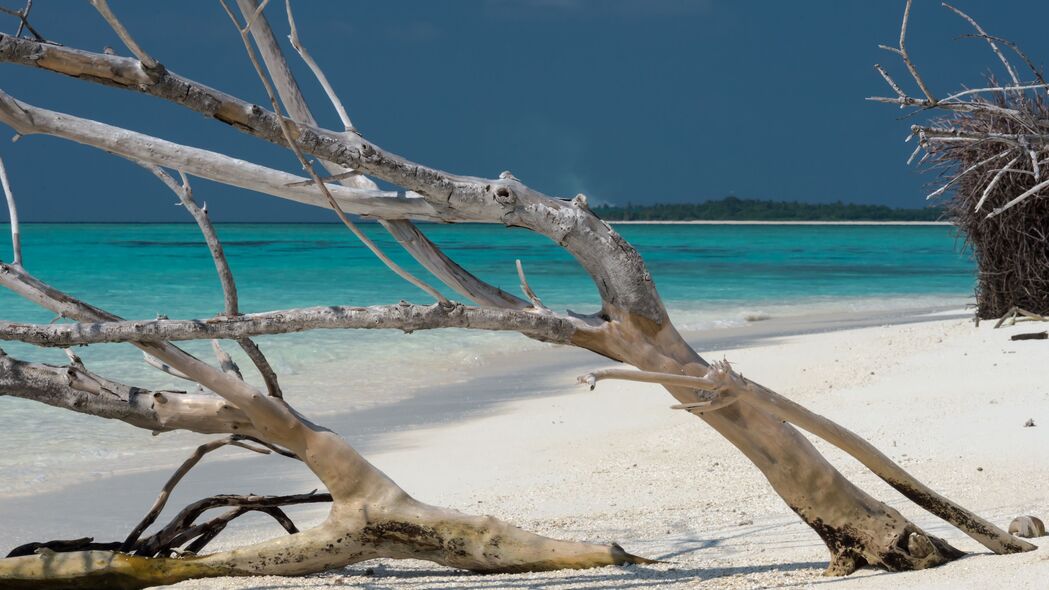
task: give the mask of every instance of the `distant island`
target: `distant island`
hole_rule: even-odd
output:
[[[602,218],[609,221],[696,221],[700,220],[721,221],[910,221],[925,222],[942,220],[944,210],[938,207],[906,209],[877,205],[867,205],[838,202],[822,204],[748,199],[727,197],[723,199],[698,203],[662,203],[637,205],[629,203],[625,206],[603,205],[593,207],[593,211]]]

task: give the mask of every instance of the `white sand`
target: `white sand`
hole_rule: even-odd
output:
[[[807,225],[846,226],[864,225],[897,226],[928,225],[932,226],[941,225],[952,225],[947,221],[786,221],[742,220],[696,220],[674,221],[636,220],[613,220],[607,222],[614,225],[622,224],[627,225]]]
[[[384,561],[357,565],[340,572],[303,579],[208,580],[180,584],[181,589],[335,587],[400,588],[599,588],[610,587],[807,588],[1049,588],[1049,550],[1043,537],[1040,551],[1014,556],[992,556],[965,536],[907,502],[857,464],[832,451],[828,453],[853,481],[895,506],[928,530],[975,554],[935,570],[892,575],[867,569],[842,580],[820,577],[828,555],[818,538],[789,511],[758,473],[737,451],[694,417],[667,409],[672,399],[656,386],[603,382],[595,392],[566,389],[564,395],[507,403],[497,415],[393,436],[398,449],[371,456],[373,461],[420,499],[468,511],[492,514],[539,532],[578,539],[619,542],[630,551],[668,561],[665,565],[503,576],[465,575],[424,563]],[[1049,515],[1049,387],[1044,370],[1049,344],[1044,341],[1009,342],[1010,333],[1045,329],[1031,324],[996,330],[959,319],[780,338],[743,349],[722,352],[744,373],[865,435],[884,451],[941,492],[1002,525],[1019,514]],[[1031,417],[1039,424],[1032,429],[1022,426]]]
[[[843,588],[990,588],[1043,589],[1049,587],[1049,550],[1044,537],[1039,551],[1013,556],[995,557],[960,533],[912,505],[857,464],[831,449],[828,454],[854,482],[898,508],[922,527],[975,554],[934,570],[897,574],[866,570],[839,580],[820,577],[828,555],[817,536],[797,519],[740,453],[693,416],[667,409],[673,400],[657,386],[606,382],[593,392],[569,386],[579,368],[562,364],[552,378],[567,385],[555,395],[500,404],[497,411],[454,423],[385,436],[383,451],[367,455],[419,499],[475,513],[492,514],[537,532],[569,538],[620,542],[628,551],[667,561],[661,565],[515,575],[476,576],[420,562],[376,561],[313,577],[200,580],[177,585],[181,590],[218,588],[261,589],[313,587],[408,588]],[[708,353],[708,358],[727,357],[745,374],[864,435],[932,487],[1003,526],[1020,513],[1049,517],[1049,385],[1045,377],[1047,341],[1009,342],[1011,333],[1046,329],[1038,323],[994,330],[986,323],[977,329],[968,321],[953,319],[758,340],[744,348]],[[285,489],[303,491],[312,487],[304,474],[267,469],[248,482],[252,490],[269,492],[278,479]],[[260,519],[220,537],[216,549],[275,534],[277,529]],[[316,507],[295,516],[305,525],[324,516]],[[145,500],[126,508],[133,516],[145,509]],[[1022,426],[1033,417],[1036,428]]]

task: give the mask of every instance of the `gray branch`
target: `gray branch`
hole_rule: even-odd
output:
[[[330,306],[283,310],[207,319],[81,322],[69,324],[33,324],[0,322],[0,340],[17,341],[47,347],[64,347],[102,343],[149,343],[209,339],[236,339],[259,335],[283,334],[319,329],[395,329],[407,332],[445,328],[460,328],[481,330],[518,332],[544,341],[569,344],[576,331],[597,329],[581,319],[528,311],[472,307],[455,304],[418,305],[403,303],[393,305],[364,307]]]

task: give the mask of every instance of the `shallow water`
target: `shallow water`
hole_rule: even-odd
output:
[[[643,255],[678,327],[687,331],[727,326],[774,317],[823,312],[960,307],[972,292],[974,264],[958,252],[951,228],[943,226],[807,226],[625,225],[616,227]],[[32,224],[22,227],[25,264],[35,275],[86,301],[127,318],[152,318],[161,313],[172,318],[208,317],[222,310],[222,296],[211,260],[195,226],[187,224]],[[448,384],[468,379],[471,369],[487,367],[498,352],[535,350],[547,346],[519,336],[453,330],[409,335],[374,331],[327,331],[259,338],[280,376],[287,397],[308,415],[353,412],[413,396],[432,383]],[[386,270],[342,226],[229,224],[218,226],[238,284],[242,312],[320,305],[367,305],[408,300],[425,304],[427,296]],[[9,451],[0,457],[0,496],[60,485],[71,478],[141,469],[175,447],[196,444],[200,438],[186,434],[164,435],[165,445],[152,441],[148,433],[124,425],[76,415],[21,400],[0,398],[0,444]],[[426,225],[423,230],[461,265],[510,292],[519,292],[514,260],[521,259],[532,287],[551,308],[589,312],[598,306],[596,290],[572,258],[545,239],[524,231],[484,225]],[[188,387],[146,366],[133,348],[122,345],[99,345],[77,351],[92,370],[112,378],[144,387],[183,388]],[[48,323],[53,316],[8,292],[0,292],[0,319]],[[426,275],[378,226],[367,224],[364,229],[392,256],[421,277]],[[64,364],[62,352],[6,343],[3,348],[19,358]],[[189,343],[186,348],[204,358],[212,358],[206,343]],[[250,363],[228,346],[253,382]]]

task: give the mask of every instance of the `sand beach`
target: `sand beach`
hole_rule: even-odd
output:
[[[380,560],[306,578],[269,577],[188,581],[175,586],[180,589],[361,588],[901,588],[1044,588],[1049,575],[1047,548],[1018,556],[994,556],[957,531],[910,504],[857,463],[817,441],[845,475],[925,528],[972,554],[962,560],[932,570],[895,574],[866,569],[846,578],[822,578],[828,554],[817,536],[795,516],[737,450],[694,417],[667,408],[673,400],[656,385],[603,382],[592,392],[573,383],[584,369],[603,366],[601,359],[579,351],[552,349],[533,353],[529,362],[512,367],[492,367],[469,383],[435,391],[371,415],[334,417],[325,423],[357,443],[367,457],[419,499],[469,512],[491,514],[549,536],[619,543],[632,552],[662,561],[657,565],[480,577],[420,562]],[[690,341],[710,358],[728,358],[744,374],[860,433],[926,483],[1004,527],[1017,514],[1049,514],[1049,388],[1038,372],[1046,356],[1043,341],[1011,342],[1010,334],[1041,329],[1034,323],[994,329],[989,322],[975,327],[965,311],[867,317],[860,314],[782,318],[690,335]],[[101,478],[44,495],[0,500],[0,520],[8,524],[7,543],[81,534],[120,537],[140,515],[168,473],[159,471]],[[179,487],[173,506],[216,492],[304,492],[317,487],[311,475],[292,461],[233,453],[202,465]],[[272,523],[259,518],[240,521],[216,541],[215,548],[230,547],[283,533]],[[324,519],[324,507],[315,506],[290,513],[302,526]],[[93,498],[90,510],[67,510],[87,497]],[[55,518],[35,518],[50,511]]]

